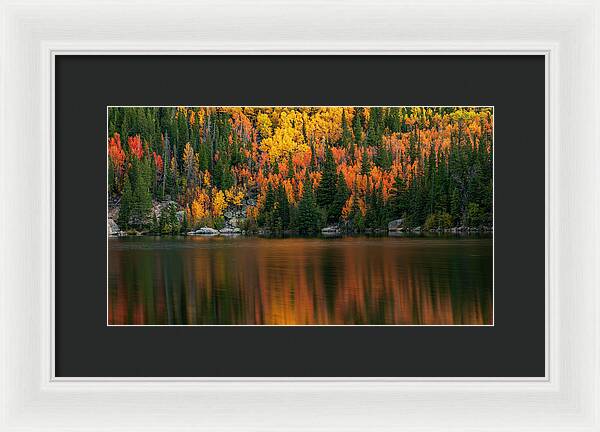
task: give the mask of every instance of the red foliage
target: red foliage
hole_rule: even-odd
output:
[[[156,169],[156,170],[158,173],[162,173],[163,169],[163,160],[161,156],[162,155],[158,155],[154,152],[152,152],[152,154],[154,161]]]
[[[121,145],[120,135],[118,133],[114,133],[114,136],[109,139],[108,148],[108,154],[119,176],[122,174],[125,157],[125,153],[122,148]]]
[[[143,153],[143,149],[141,137],[137,134],[136,136],[128,138],[128,146],[131,154],[137,157],[137,159],[141,159]]]

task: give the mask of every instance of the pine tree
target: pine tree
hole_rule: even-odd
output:
[[[361,174],[364,175],[369,175],[371,170],[371,165],[368,154],[366,148],[363,151],[361,163]]]
[[[348,189],[345,178],[341,171],[338,176],[337,183],[336,194],[328,214],[328,222],[337,222],[340,220],[342,211],[343,208],[350,195],[349,187]]]
[[[289,226],[290,222],[290,208],[288,198],[282,183],[277,188],[277,194],[276,209],[274,217],[275,220],[280,222],[282,230],[286,230]]]
[[[406,199],[405,182],[403,178],[400,174],[397,174],[395,178],[391,193],[390,202],[390,215],[393,217],[401,217],[405,214],[407,210]]]
[[[345,109],[342,109],[342,121],[341,119],[342,134],[341,139],[343,148],[350,149],[351,146],[353,146],[353,139],[352,134],[348,126],[346,118],[346,113]]]
[[[132,190],[129,175],[125,173],[124,185],[123,192],[121,198],[119,212],[118,223],[121,229],[126,229],[129,227],[129,223],[131,208],[132,194]]]
[[[378,215],[377,198],[375,187],[371,188],[368,182],[367,184],[366,197],[366,201],[365,226],[368,228],[376,228],[377,226]]]
[[[386,124],[387,122],[387,127],[391,133],[401,132],[400,107],[391,107],[388,112],[387,119]]]
[[[151,174],[149,160],[139,161],[134,159],[133,164],[132,171],[134,175],[134,180],[132,186],[132,198],[130,202],[130,209],[129,224],[138,229],[142,229],[145,227],[147,218],[152,205],[152,198],[150,190],[151,180],[150,178]]]
[[[182,234],[186,234],[189,230],[189,225],[187,217],[187,212],[184,212],[183,214],[183,218],[181,228],[180,230]]]
[[[384,144],[382,139],[380,140],[377,148],[375,160],[375,164],[379,167],[386,171],[390,169],[392,164],[392,158],[390,153]]]
[[[353,129],[354,141],[357,147],[360,147],[362,138],[362,131],[361,116],[361,112],[357,107],[353,120]]]
[[[383,131],[382,109],[377,107],[371,108],[371,114],[369,119],[365,141],[366,146],[379,147],[381,143]]]
[[[317,190],[317,203],[321,208],[326,209],[331,205],[335,197],[337,186],[337,170],[332,151],[330,147],[327,147],[325,161],[322,170],[321,180]]]
[[[264,209],[262,209],[266,212],[270,212],[273,210],[276,199],[274,190],[271,183],[269,183],[268,186],[265,198]]]
[[[304,191],[301,199],[298,205],[298,229],[301,234],[309,234],[317,231],[319,227],[319,215],[315,200],[311,180],[307,177],[304,183]]]

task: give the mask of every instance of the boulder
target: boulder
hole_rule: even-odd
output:
[[[195,231],[194,232],[195,235],[218,235],[219,233],[219,231],[213,228],[207,227],[206,226],[200,228]]]
[[[322,228],[321,233],[324,235],[338,235],[342,232],[341,231],[338,226],[327,226],[329,227]]]
[[[241,229],[237,228],[234,228],[226,227],[218,231],[222,235],[236,235],[241,234]]]
[[[118,226],[115,221],[111,218],[108,218],[107,221],[107,226],[109,235],[119,235],[120,231],[119,227]]]
[[[404,220],[405,219],[395,219],[397,220],[393,220],[388,223],[388,230],[391,231],[399,231],[403,228]]]

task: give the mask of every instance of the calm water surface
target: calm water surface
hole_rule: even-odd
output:
[[[269,239],[240,237],[184,237],[178,238],[127,237],[109,239],[108,304],[109,324],[213,324],[228,325],[263,324],[288,325],[319,324],[415,325],[424,324],[493,324],[493,251],[491,238],[427,238],[387,237],[379,238],[353,237],[330,239],[308,238]]]

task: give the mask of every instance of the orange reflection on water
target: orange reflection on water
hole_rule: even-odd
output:
[[[111,239],[109,245],[109,324],[116,324],[323,325],[357,324],[373,325],[492,324],[492,239],[367,238],[315,239],[200,238],[158,239],[147,238]]]

